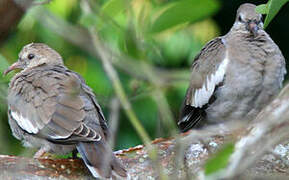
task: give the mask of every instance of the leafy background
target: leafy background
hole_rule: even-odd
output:
[[[118,0],[96,1],[91,11],[84,11],[84,6],[79,0],[53,0],[48,4],[41,7],[32,7],[23,18],[16,29],[0,49],[0,68],[1,72],[17,59],[17,55],[24,45],[31,42],[43,42],[60,52],[69,68],[79,73],[85,78],[88,85],[93,88],[99,102],[102,107],[107,118],[110,114],[110,105],[111,99],[115,98],[115,93],[110,81],[98,58],[84,49],[90,43],[83,42],[79,47],[66,40],[70,38],[78,42],[82,41],[71,30],[63,34],[59,33],[67,26],[74,26],[81,29],[92,28],[97,32],[109,48],[134,62],[141,64],[145,63],[162,71],[181,75],[179,79],[170,79],[163,83],[154,82],[138,78],[138,67],[133,66],[126,69],[126,59],[120,59],[116,68],[122,84],[135,112],[151,139],[169,136],[172,127],[166,126],[161,119],[167,117],[161,111],[162,107],[155,96],[155,90],[160,90],[168,104],[169,115],[171,119],[177,119],[179,108],[183,99],[188,83],[189,69],[194,57],[205,43],[216,36],[222,35],[229,31],[235,19],[235,12],[239,5],[247,1],[235,0],[231,1],[223,0]],[[35,150],[24,149],[19,142],[12,137],[7,121],[6,93],[9,79],[13,76],[12,72],[8,77],[0,77],[0,112],[1,116],[0,123],[0,154],[31,156]],[[289,4],[286,4],[280,11],[268,27],[267,31],[279,46],[287,60],[289,58],[288,42],[289,38]],[[116,144],[115,149],[121,149],[142,144],[141,140],[122,109],[120,109],[119,126],[116,136]],[[55,28],[45,20],[43,14],[61,21],[62,25]],[[266,1],[257,1],[250,1],[256,4],[268,3]],[[152,75],[154,79],[165,79],[161,76]],[[134,72],[133,75],[127,72]]]

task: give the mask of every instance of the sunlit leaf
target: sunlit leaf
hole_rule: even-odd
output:
[[[70,15],[73,10],[74,7],[77,6],[77,2],[79,1],[73,0],[62,0],[60,1],[52,1],[46,5],[49,9],[50,10],[55,14],[61,17],[66,18]]]
[[[234,144],[232,143],[228,143],[230,144],[226,144],[219,152],[218,151],[212,159],[209,159],[205,165],[205,173],[206,175],[211,174],[226,167],[227,166],[230,155],[233,153],[234,149]]]
[[[144,29],[145,28],[150,24],[152,12],[153,10],[153,6],[151,1],[143,0],[133,0],[132,3],[132,10],[135,17],[135,23],[137,30],[142,32]]]
[[[112,17],[116,16],[117,14],[123,11],[128,7],[127,5],[129,2],[129,0],[109,0],[111,1],[107,1],[107,3],[105,3],[102,7],[102,11],[104,14],[109,16]]]
[[[182,23],[189,22],[195,22],[205,18],[213,14],[218,9],[219,5],[218,1],[212,0],[181,0],[183,1],[178,1],[167,5],[165,6],[165,10],[158,16],[153,23],[150,31],[154,33],[162,31]]]
[[[289,0],[269,0],[267,4],[264,4],[257,6],[256,11],[257,9],[257,12],[264,14],[264,13],[267,14],[264,24],[265,29],[268,25],[277,14],[283,5],[289,1]]]
[[[100,31],[107,26],[111,26],[110,28],[115,27],[115,26],[119,28],[123,23],[122,16],[121,12],[122,12],[128,7],[127,4],[130,3],[130,0],[110,0],[105,3],[100,9],[101,10],[99,13],[99,9],[93,9],[93,11],[88,13],[89,12],[83,12],[81,17],[80,20],[80,24],[81,24],[86,27],[90,27],[94,26],[98,32],[99,31]]]

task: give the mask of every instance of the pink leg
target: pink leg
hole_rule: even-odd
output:
[[[43,157],[46,153],[46,151],[42,148],[41,148],[35,153],[34,158],[39,159],[39,158],[43,158]]]

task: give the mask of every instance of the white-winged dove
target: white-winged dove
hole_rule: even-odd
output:
[[[230,31],[224,36],[215,38],[206,44],[201,51],[195,58],[192,67],[191,81],[180,113],[180,118],[178,123],[179,127],[183,132],[195,127],[202,127],[204,124],[217,123],[230,120],[249,120],[255,117],[262,108],[271,101],[274,96],[279,92],[286,73],[284,57],[278,47],[263,29],[262,16],[255,11],[256,6],[252,4],[246,3],[239,7],[234,24]]]
[[[30,147],[40,148],[35,157],[39,157],[44,152],[50,152],[60,154],[65,154],[77,149],[85,163],[94,177],[110,178],[113,172],[123,177],[126,177],[126,171],[122,165],[114,155],[106,141],[109,133],[104,116],[92,90],[86,84],[80,75],[66,68],[63,63],[62,58],[56,51],[44,44],[40,43],[32,43],[25,46],[20,53],[18,61],[9,67],[4,73],[5,74],[17,68],[23,69],[13,77],[10,83],[8,97],[8,103],[9,109],[8,113],[10,126],[14,136],[18,139],[22,141],[25,146]]]

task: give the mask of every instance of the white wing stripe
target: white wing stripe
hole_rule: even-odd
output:
[[[202,88],[196,90],[192,100],[192,104],[191,105],[195,107],[200,107],[200,108],[208,102],[213,93],[215,89],[215,86],[222,82],[224,78],[224,77],[227,67],[229,61],[228,57],[228,53],[226,50],[226,54],[225,58],[219,66],[216,72],[213,74],[207,77],[202,87]]]
[[[17,123],[21,128],[29,133],[33,133],[34,134],[38,133],[39,129],[38,131],[38,128],[33,125],[29,119],[27,119],[20,114],[14,111],[11,111],[11,115],[13,118],[14,119],[15,119]]]
[[[99,177],[101,179],[102,178],[99,174],[94,167],[87,164],[86,164],[88,168],[94,177],[98,179]]]

